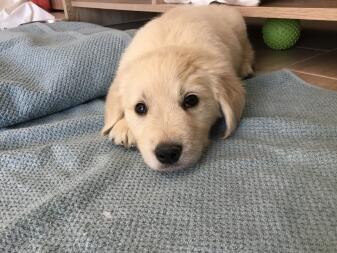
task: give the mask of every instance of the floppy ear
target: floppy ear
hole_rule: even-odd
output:
[[[236,76],[226,75],[219,79],[215,85],[213,91],[215,99],[217,100],[219,104],[226,121],[226,128],[224,138],[226,138],[232,134],[235,130],[240,120],[245,103],[245,91],[241,82]]]
[[[111,86],[109,90],[106,98],[105,109],[104,122],[104,126],[100,133],[103,135],[108,135],[111,130],[118,121],[124,117],[124,112],[121,103],[121,97],[120,97],[118,85],[116,81],[114,81]]]
[[[219,61],[219,57],[215,55],[210,55],[208,51],[206,54],[202,54],[203,52],[198,51],[197,55],[200,57],[198,59],[194,59],[194,63],[199,67],[197,68],[205,70],[211,78],[211,88],[213,91],[213,95],[215,99],[219,104],[223,115],[225,117],[226,125],[226,129],[224,134],[224,138],[226,138],[232,134],[235,130],[240,120],[242,112],[244,108],[245,102],[245,91],[242,83],[240,79],[236,76],[236,72],[231,65],[224,61]]]

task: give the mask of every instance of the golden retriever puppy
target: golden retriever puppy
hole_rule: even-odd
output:
[[[209,142],[209,133],[212,126],[220,117],[224,116],[226,121],[226,130],[223,137],[229,137],[237,127],[245,102],[245,91],[239,78],[252,74],[253,52],[247,37],[246,28],[243,18],[238,11],[232,7],[224,6],[214,6],[192,7],[188,6],[176,8],[151,21],[139,30],[122,57],[116,76],[106,98],[105,123],[102,133],[112,139],[116,144],[120,144],[126,147],[137,146],[148,166],[155,170],[166,171],[186,168],[196,163],[201,156],[203,150]]]

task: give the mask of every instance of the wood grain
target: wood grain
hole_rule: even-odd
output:
[[[62,2],[64,10],[65,15],[65,19],[71,21],[75,21],[76,19],[76,12],[75,8],[73,8],[71,1],[72,0],[62,0]]]
[[[319,76],[318,76],[308,73],[299,72],[295,71],[291,71],[294,73],[302,79],[311,84],[319,87],[331,90],[333,90],[337,91],[337,79],[330,78]]]
[[[62,0],[53,0],[49,1],[51,2],[52,9],[55,10],[64,10]]]
[[[308,73],[325,77],[337,79],[337,50],[321,54],[305,61],[290,65],[289,68],[293,69],[292,70],[304,73]]]
[[[279,50],[273,50],[265,47],[263,48],[261,47],[256,49],[256,57],[255,70],[259,73],[263,73],[281,69],[285,68],[289,68],[289,66],[298,62],[304,62],[322,53],[322,52],[315,50],[304,49],[298,48],[294,48],[287,50],[277,51]]]
[[[262,7],[237,7],[240,11],[245,17],[251,17],[274,18],[297,19],[308,20],[318,20],[333,21],[337,21],[337,8],[318,8],[296,7],[266,7],[260,6]]]
[[[263,2],[265,3],[258,7],[237,7],[242,14],[247,17],[275,18],[301,19],[306,20],[318,20],[337,21],[337,0],[322,0],[318,1],[308,0],[277,0],[269,1],[271,0]],[[160,0],[140,0],[136,1],[126,0],[71,0],[72,6],[82,8],[110,9],[117,10],[142,11],[149,12],[164,12],[179,5],[171,4],[165,4]]]
[[[144,3],[147,1],[137,1],[137,3],[124,3],[127,1],[117,1],[119,2],[113,1],[114,2],[109,1],[99,0],[100,1],[73,0],[71,3],[73,7],[88,8],[101,9],[122,10],[134,11],[145,12],[164,12],[170,9],[171,8],[178,6],[179,5],[171,4],[161,4]]]
[[[271,7],[297,7],[316,8],[336,8],[337,6],[337,1],[335,0],[262,0],[262,6]]]

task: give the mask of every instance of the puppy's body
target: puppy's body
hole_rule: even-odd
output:
[[[141,57],[147,53],[159,50],[163,50],[166,46],[169,51],[171,46],[181,47],[185,50],[192,49],[208,52],[218,56],[220,60],[228,63],[230,67],[233,67],[239,77],[244,77],[252,72],[253,52],[247,38],[246,27],[241,14],[231,7],[225,6],[201,6],[199,7],[180,7],[167,12],[162,16],[150,22],[138,31],[134,39],[126,51],[121,61],[120,66],[121,69],[137,58]]]
[[[222,6],[209,6],[205,7],[182,7],[171,10],[160,17],[150,22],[137,32],[135,37],[123,55],[116,77],[108,93],[106,107],[104,133],[114,140],[116,144],[122,144],[126,146],[137,145],[141,152],[146,163],[153,169],[164,170],[180,169],[189,166],[197,161],[200,157],[203,149],[208,143],[208,134],[211,127],[216,120],[223,115],[226,119],[227,126],[225,137],[229,136],[235,129],[240,118],[244,105],[244,91],[239,78],[252,73],[253,52],[249,43],[243,18],[234,8]],[[141,114],[134,110],[140,104],[146,107],[146,112]],[[191,102],[198,102],[190,107]]]

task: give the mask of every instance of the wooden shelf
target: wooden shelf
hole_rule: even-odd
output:
[[[131,1],[129,0],[72,0],[71,3],[73,7],[87,8],[102,9],[123,10],[128,11],[154,12],[164,12],[172,8],[181,5],[173,4],[166,4],[160,1],[142,0]]]
[[[246,17],[273,18],[280,18],[312,20],[318,20],[337,21],[337,0],[263,0],[261,6],[257,7],[235,7]],[[171,8],[178,6],[177,4],[164,4],[162,0],[87,0],[71,0],[72,7],[84,8],[103,9],[150,12],[164,12]]]

